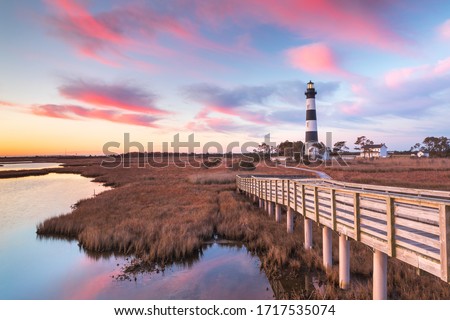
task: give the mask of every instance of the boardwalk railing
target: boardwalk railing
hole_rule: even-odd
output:
[[[348,260],[343,269],[349,269],[348,244],[344,240],[351,238],[367,245],[375,250],[374,265],[381,262],[381,272],[386,273],[387,256],[393,257],[439,277],[446,282],[450,282],[450,192],[377,186],[341,182],[323,179],[300,179],[295,177],[277,176],[252,176],[238,175],[237,180],[237,189],[258,198],[260,205],[273,212],[273,204],[281,212],[279,206],[285,206],[288,210],[288,233],[293,230],[293,211],[303,215],[306,222],[315,221],[324,227],[324,239],[330,247],[325,250],[331,251],[331,232],[326,236],[328,229],[335,231],[341,235],[340,259]],[[312,247],[311,224],[305,224],[305,242],[310,242],[304,247]],[[348,287],[349,270],[341,270],[343,279],[340,287]],[[374,296],[386,298],[386,283],[380,283],[382,292],[374,292]],[[327,257],[328,261],[323,263],[331,267],[331,257]],[[384,282],[385,278],[373,280]]]

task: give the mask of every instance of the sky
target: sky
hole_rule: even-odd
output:
[[[390,150],[406,150],[428,136],[450,136],[450,1],[374,0],[152,0],[29,0],[1,0],[0,8],[0,156],[29,155],[102,154],[109,141],[121,145],[112,151],[123,151],[127,140],[140,143],[148,151],[161,151],[165,142],[170,146],[178,133],[179,141],[188,141],[188,136],[193,134],[198,145],[196,152],[214,151],[219,143],[225,151],[231,145],[237,153],[243,144],[250,141],[260,143],[268,133],[272,142],[305,140],[305,91],[308,80],[315,82],[319,140],[325,141],[326,132],[332,132],[334,143],[343,139],[352,150],[357,137],[363,135],[377,143],[385,143]]]

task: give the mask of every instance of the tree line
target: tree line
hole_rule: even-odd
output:
[[[303,153],[305,145],[303,141],[291,141],[287,140],[282,142],[275,147],[274,146],[270,146],[264,143],[260,144],[258,148],[253,151],[257,153],[264,158],[274,154],[291,158],[298,161]],[[425,138],[421,143],[417,143],[409,149],[411,150],[404,152],[416,152],[420,151],[428,153],[432,157],[450,157],[450,139],[444,136],[438,137],[430,136]],[[341,154],[349,151],[349,147],[347,147],[347,141],[339,141],[334,143],[333,147],[328,149],[331,155]],[[354,150],[362,150],[364,146],[373,145],[374,141],[364,136],[359,136],[354,143]],[[323,150],[327,148],[323,142],[317,142],[317,147]]]
[[[444,136],[438,137],[431,136],[425,138],[421,143],[419,142],[412,146],[410,149],[411,152],[416,152],[420,151],[429,153],[430,156],[435,157],[450,157],[450,139]]]

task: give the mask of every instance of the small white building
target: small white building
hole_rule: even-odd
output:
[[[419,152],[413,153],[412,152],[411,157],[423,158],[427,158],[429,157],[429,153],[427,152],[421,151],[417,151]]]
[[[360,157],[365,158],[384,158],[388,157],[387,146],[383,143],[381,144],[371,144],[362,146],[361,150]]]

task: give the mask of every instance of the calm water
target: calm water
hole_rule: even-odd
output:
[[[142,273],[136,275],[136,280],[116,280],[131,258],[114,256],[98,258],[88,255],[79,248],[76,241],[45,239],[41,240],[36,237],[35,230],[38,223],[46,218],[71,211],[70,206],[83,198],[87,198],[106,189],[102,186],[78,175],[66,174],[50,174],[43,176],[0,180],[0,299],[273,299],[273,294],[265,274],[260,271],[258,259],[250,255],[244,247],[221,245],[217,243],[206,245],[200,259],[189,266],[175,265],[167,266],[164,272]]]
[[[56,168],[60,166],[60,163],[40,163],[26,162],[6,163],[1,163],[0,161],[0,171],[13,170],[28,170],[39,169]]]

